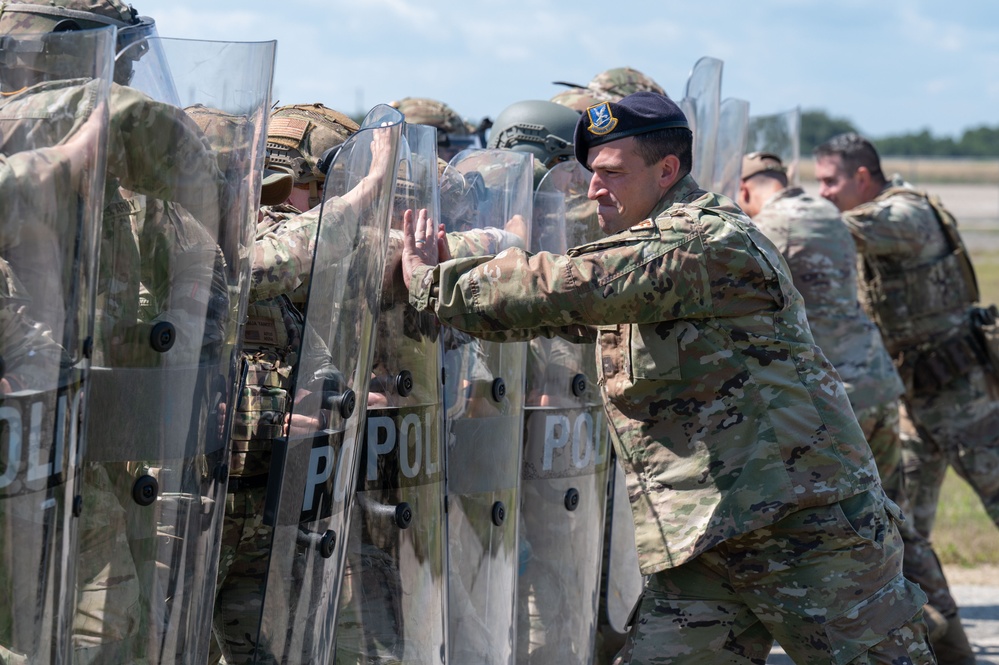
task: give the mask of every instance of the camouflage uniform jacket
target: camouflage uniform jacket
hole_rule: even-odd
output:
[[[418,307],[435,309],[442,321],[471,333],[503,339],[559,334],[579,342],[593,337],[583,330],[595,328],[600,379],[614,443],[627,474],[642,574],[680,565],[722,541],[776,522],[799,508],[829,504],[877,486],[877,470],[839,378],[811,337],[801,297],[779,252],[728,199],[704,191],[688,176],[666,193],[649,219],[629,229],[559,255],[508,249],[492,259],[455,260],[414,272],[410,298]]]
[[[864,262],[862,287],[865,307],[880,327],[889,351],[893,355],[923,343],[937,343],[968,330],[969,322],[968,310],[975,303],[959,263],[936,214],[923,194],[907,185],[896,175],[890,184],[873,200],[844,213],[844,219],[853,235]]]
[[[799,187],[785,189],[766,201],[754,221],[782,253],[790,269],[792,279],[804,299],[809,323],[815,341],[839,373],[855,410],[893,401],[901,395],[904,389],[877,327],[864,312],[857,299],[857,251],[853,240],[838,211],[831,203],[807,194]]]

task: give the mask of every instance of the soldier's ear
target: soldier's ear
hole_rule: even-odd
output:
[[[667,190],[680,179],[680,161],[678,156],[671,154],[663,158],[659,163],[659,182],[664,191]]]
[[[869,170],[864,166],[858,167],[853,176],[855,181],[859,188],[863,190],[870,186],[872,179]]]

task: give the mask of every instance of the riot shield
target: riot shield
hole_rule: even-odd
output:
[[[723,194],[734,200],[737,198],[741,174],[741,165],[746,146],[749,117],[749,102],[733,98],[727,98],[720,104],[719,122],[713,162],[713,175],[709,190]],[[707,190],[708,184],[703,185]]]
[[[542,338],[531,341],[527,378],[522,475],[522,528],[520,540],[524,558],[518,581],[517,663],[593,663],[596,634],[608,466],[608,431],[598,387],[594,346]],[[559,252],[601,236],[594,202],[586,198],[590,175],[575,161],[556,165],[541,182],[535,195],[534,228],[535,250]]]
[[[332,663],[339,596],[347,550],[350,516],[358,467],[372,363],[373,331],[382,286],[397,159],[403,125],[400,112],[381,104],[370,111],[358,132],[343,143],[327,170],[304,316],[301,349],[292,380],[293,403],[285,437],[273,449],[264,522],[273,529],[258,635],[249,638],[256,646],[255,663]]]
[[[123,663],[205,663],[209,647],[212,602],[225,496],[228,430],[237,378],[238,342],[249,269],[249,242],[255,222],[254,182],[259,182],[275,43],[234,43],[150,39],[127,48],[165,54],[179,99],[155,99],[162,89],[113,88],[113,133],[109,145],[107,189],[98,278],[92,378],[83,476],[84,514],[81,534],[78,604],[74,621],[74,645],[78,662]],[[242,130],[215,146],[178,104],[202,104],[232,119]],[[137,56],[129,65],[134,68],[160,66]]]
[[[613,656],[614,647],[623,645],[630,627],[630,622],[642,596],[644,585],[644,579],[640,571],[637,551],[634,520],[627,492],[625,473],[612,448],[610,478],[608,490],[608,523],[605,528],[605,542],[602,587],[604,615],[600,617],[600,630],[603,640],[606,656]]]
[[[510,664],[514,660],[520,500],[520,472],[526,342],[502,343],[483,341],[447,327],[442,334],[445,352],[447,428],[449,656],[452,663]],[[451,242],[455,256],[495,254],[510,247],[528,248],[532,210],[533,160],[529,153],[495,149],[462,151],[450,165],[475,192],[474,204],[461,211],[446,211],[446,219],[463,213],[466,230]]]
[[[84,396],[89,378],[88,340],[92,332],[96,252],[105,169],[109,90],[115,34],[113,27],[98,30],[0,37],[0,214],[0,597],[7,599],[0,607],[0,663],[70,663],[71,621],[74,605],[79,504],[78,494]]]
[[[782,163],[786,166],[789,185],[797,185],[800,181],[799,165],[800,153],[800,132],[801,116],[800,107],[776,114],[750,117],[746,150],[748,152],[756,151],[773,153],[781,158]]]
[[[693,132],[693,169],[692,174],[697,183],[706,188],[714,176],[714,161],[716,139],[718,132],[721,98],[721,82],[723,61],[710,57],[702,57],[696,62],[689,75],[684,96],[680,103]]]
[[[437,143],[435,127],[406,123],[377,326],[375,333],[371,383],[367,399],[367,422],[358,465],[351,468],[358,485],[346,544],[347,560],[340,602],[342,606],[336,637],[336,664],[399,663],[427,664],[444,662],[446,620],[444,526],[444,452],[442,448],[441,367],[438,319],[431,313],[419,312],[409,304],[401,270],[403,240],[402,217],[405,210],[426,208],[432,219],[438,219],[437,190]]]

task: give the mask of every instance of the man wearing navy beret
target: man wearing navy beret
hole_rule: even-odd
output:
[[[884,496],[872,455],[849,404],[843,384],[812,339],[802,299],[780,253],[729,198],[701,190],[691,176],[692,134],[682,111],[664,95],[642,92],[587,108],[575,130],[575,155],[593,173],[588,196],[597,202],[605,238],[558,255],[508,250],[494,257],[448,260],[439,263],[438,229],[423,211],[408,214],[404,270],[413,306],[434,311],[444,323],[489,339],[512,340],[542,335],[597,342],[601,385],[615,447],[626,471],[642,572],[649,582],[623,659],[635,664],[765,663],[775,637],[796,663],[845,663],[855,662],[934,663],[921,613],[925,595],[902,575],[898,508]]]

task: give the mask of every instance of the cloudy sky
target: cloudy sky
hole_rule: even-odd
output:
[[[588,82],[598,71],[629,65],[653,77],[675,98],[682,97],[689,70],[701,55],[724,60],[722,95],[750,101],[750,115],[770,114],[799,106],[851,120],[862,131],[874,137],[926,129],[938,136],[956,136],[970,127],[999,125],[999,3],[994,0],[653,0],[356,0],[352,3],[335,0],[133,0],[136,10],[157,20],[160,36],[241,41],[278,40],[273,100],[283,103],[320,102],[350,114],[406,96],[427,96],[445,101],[469,120],[495,116],[509,104],[525,99],[547,99],[562,89],[552,81]]]

